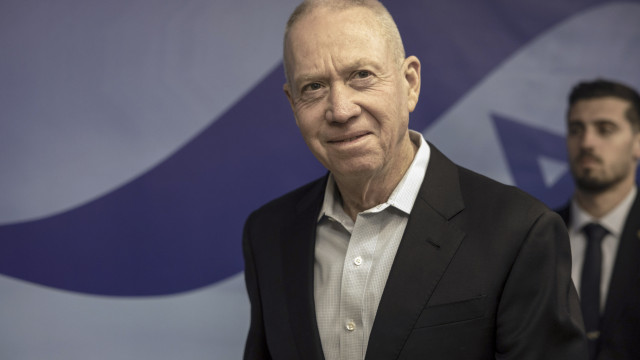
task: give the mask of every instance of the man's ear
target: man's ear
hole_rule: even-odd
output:
[[[419,96],[421,83],[421,76],[420,74],[421,66],[420,62],[418,58],[414,56],[410,56],[405,59],[403,64],[404,76],[406,82],[408,87],[408,109],[411,113],[415,108],[417,104]]]

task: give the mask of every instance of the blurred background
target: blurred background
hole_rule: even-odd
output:
[[[240,359],[250,316],[244,285],[241,237],[244,220],[257,206],[326,173],[303,143],[282,90],[283,78],[281,48],[284,23],[299,1],[109,0],[1,0],[0,5],[0,359]],[[422,61],[422,93],[410,125],[456,162],[502,182],[518,186],[555,208],[566,203],[572,191],[564,145],[566,100],[570,88],[579,80],[605,77],[640,89],[640,1],[566,0],[498,0],[485,3],[471,0],[384,1],[398,23],[407,51]]]

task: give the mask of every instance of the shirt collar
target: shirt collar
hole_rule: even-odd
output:
[[[578,232],[587,224],[592,222],[596,222],[605,227],[613,236],[620,237],[623,230],[624,222],[636,196],[637,188],[635,185],[627,196],[612,210],[601,218],[597,219],[585,212],[577,203],[574,198],[571,202],[571,231]]]
[[[410,140],[418,146],[418,150],[409,168],[386,202],[366,211],[369,212],[376,212],[384,210],[387,206],[392,206],[407,214],[410,213],[423,181],[427,168],[430,157],[430,149],[421,133],[409,129]],[[325,194],[323,204],[317,220],[319,221],[324,216],[335,219],[342,222],[342,219],[348,218],[341,205],[341,198],[332,174],[330,173],[325,190]]]

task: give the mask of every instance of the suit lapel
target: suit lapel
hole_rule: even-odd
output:
[[[300,358],[311,359],[324,359],[315,314],[315,306],[313,289],[314,275],[314,259],[315,237],[318,213],[322,203],[326,182],[326,178],[316,182],[311,189],[298,205],[295,219],[290,222],[291,226],[283,230],[282,250],[284,265],[284,272],[283,277],[285,285],[287,304],[291,329],[297,345]]]
[[[610,283],[602,326],[603,331],[606,331],[612,327],[616,326],[616,322],[621,321],[620,317],[624,308],[624,300],[628,297],[632,287],[637,287],[640,282],[640,268],[638,265],[638,256],[640,253],[640,193],[639,191],[629,213],[623,230]]]
[[[410,215],[409,220],[395,258],[383,293],[369,340],[366,359],[396,359],[413,328],[415,322],[428,301],[465,235],[460,229],[447,221],[460,212],[464,207],[460,190],[457,166],[445,157],[431,144],[431,155],[425,179]]]

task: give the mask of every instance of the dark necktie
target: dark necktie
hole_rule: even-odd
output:
[[[602,256],[601,243],[603,238],[608,232],[605,228],[598,224],[594,223],[590,223],[583,228],[587,241],[580,286],[580,293],[581,305],[589,347],[589,358],[594,359],[596,355],[598,340],[600,334],[599,330],[600,310],[600,287],[602,267]]]

